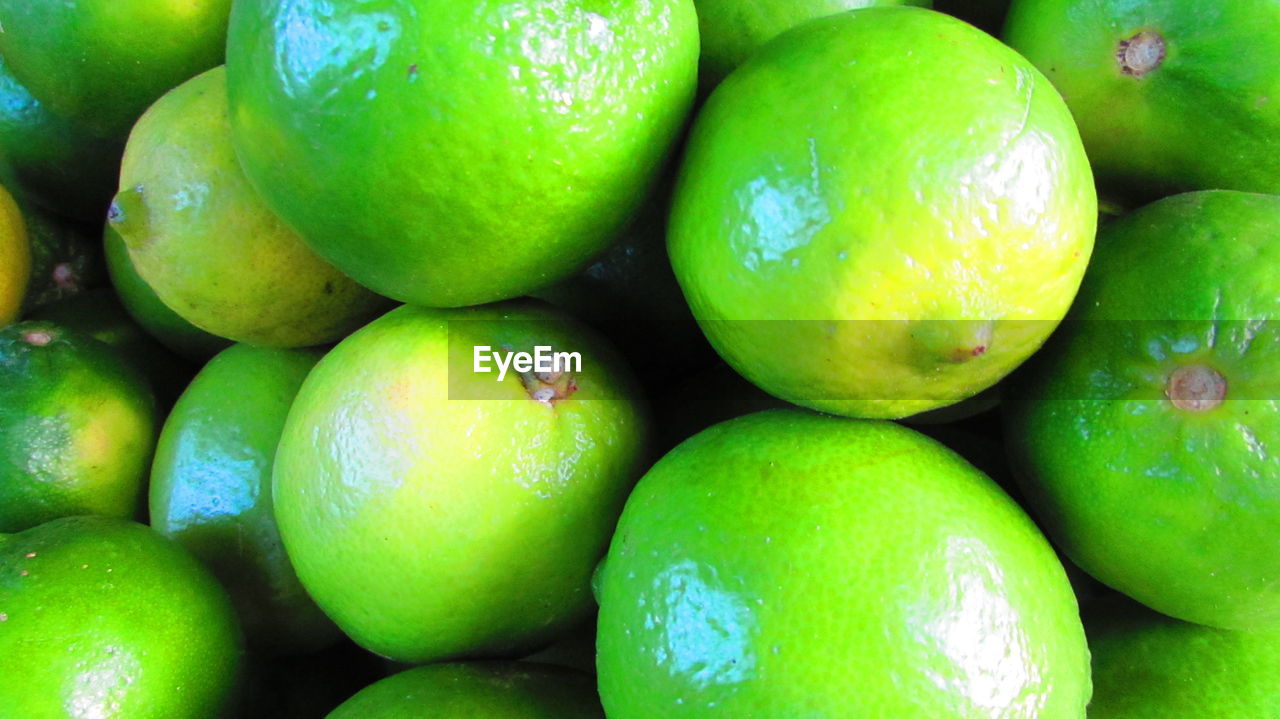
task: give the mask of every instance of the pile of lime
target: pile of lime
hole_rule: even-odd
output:
[[[7,719],[452,719],[837,719],[1125,719],[1280,717],[1280,324],[1280,138],[1280,6],[1273,0],[753,0],[0,0],[0,717]]]

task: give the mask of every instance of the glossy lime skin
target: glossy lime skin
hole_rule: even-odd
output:
[[[151,526],[177,542],[206,564],[227,588],[237,608],[250,645],[275,653],[304,653],[317,650],[337,639],[339,634],[302,589],[281,542],[272,511],[271,472],[277,446],[290,405],[308,372],[323,353],[318,350],[284,350],[235,345],[210,360],[186,389],[167,418],[157,446],[149,490]]]
[[[156,102],[136,124],[127,145],[120,176],[121,189],[113,201],[108,220],[124,241],[135,269],[167,306],[192,324],[218,336],[260,346],[291,348],[335,342],[387,308],[388,301],[364,288],[316,255],[265,205],[244,176],[231,145],[224,69],[219,66],[185,82]]]
[[[1089,606],[1084,615],[1092,653],[1095,691],[1089,710],[1089,719],[1166,719],[1170,717],[1198,717],[1206,719],[1245,719],[1274,716],[1280,713],[1280,695],[1276,691],[1276,678],[1280,671],[1280,634],[1275,631],[1227,631],[1179,621],[1157,614],[1121,598]]]
[[[545,304],[528,301],[454,310],[435,310],[405,306],[392,311],[340,342],[308,376],[291,409],[279,444],[273,478],[275,512],[282,538],[301,581],[318,604],[356,643],[392,659],[418,663],[454,657],[519,656],[547,643],[590,611],[589,576],[604,551],[625,497],[642,469],[649,422],[629,372],[602,340]],[[535,402],[519,376],[473,373],[473,346],[512,347],[527,351],[539,344],[582,353],[581,371],[572,373],[577,391],[552,403]]]
[[[928,9],[883,6],[813,20],[775,38],[716,88],[695,122],[681,168],[667,238],[673,268],[692,310],[712,344],[731,366],[770,394],[821,411],[854,416],[899,418],[967,399],[995,383],[1037,349],[1067,310],[1089,259],[1096,223],[1096,198],[1086,158],[1067,108],[1042,75],[1018,55],[972,26]]]
[[[100,517],[66,517],[14,534],[0,534],[0,677],[0,704],[6,717],[29,719],[99,718],[104,719],[230,719],[242,656],[240,633],[229,601],[218,583],[188,554],[147,527],[124,519]]]
[[[704,86],[714,86],[764,44],[779,34],[808,20],[866,7],[911,5],[930,8],[933,0],[805,0],[801,2],[778,0],[745,3],[734,0],[695,0],[698,13],[701,44],[700,81]]]
[[[6,184],[48,209],[85,220],[99,220],[104,214],[114,192],[123,148],[123,137],[112,140],[102,138],[52,112],[12,76],[4,60],[0,56],[0,176]]]
[[[234,141],[247,175],[266,200],[315,250],[362,284],[398,300],[429,306],[472,305],[522,295],[577,272],[608,243],[639,205],[683,125],[696,85],[698,34],[693,0],[464,0],[381,0],[336,4],[321,0],[244,0],[235,3],[229,35],[228,71]]]
[[[1280,197],[1209,190],[1166,198],[1110,223],[1099,237],[1099,249],[1069,320],[1008,388],[1004,402],[1009,447],[1019,480],[1048,533],[1076,564],[1104,583],[1167,615],[1235,630],[1280,627],[1280,588],[1274,580],[1280,564],[1272,548],[1280,539],[1280,460],[1273,445],[1280,428],[1280,341],[1274,321],[1280,314],[1276,267],[1280,266]],[[1169,375],[1190,363],[1211,367],[1227,381],[1225,402],[1204,412],[1179,409],[1165,393]]]
[[[14,77],[29,89],[50,111],[111,142],[123,142],[132,124],[155,99],[189,78],[222,62],[231,0],[0,0],[0,49]]]
[[[142,375],[154,392],[161,412],[168,410],[195,373],[197,367],[179,357],[162,346],[130,317],[111,288],[99,288],[70,296],[42,307],[29,314],[28,319],[49,321],[67,328],[79,331],[112,347],[122,359]]]
[[[1272,193],[1280,192],[1280,50],[1280,5],[1267,0],[1133,2],[1129,0],[1015,0],[1011,6],[1003,38],[1040,68],[1063,94],[1077,121],[1093,167],[1104,184],[1122,194],[1150,198],[1186,190],[1225,189]],[[1141,76],[1125,73],[1118,57],[1121,43],[1146,30],[1164,38],[1166,56],[1157,68]]]
[[[1083,718],[1090,691],[1087,650],[1074,596],[1058,559],[1030,519],[991,480],[945,447],[901,425],[775,409],[724,422],[700,433],[666,455],[640,481],[627,503],[599,578],[598,676],[602,701],[609,717],[778,717]]]
[[[212,334],[193,325],[176,313],[161,301],[149,284],[138,275],[123,240],[109,224],[104,228],[104,252],[108,271],[120,301],[132,318],[158,341],[174,352],[191,360],[204,361],[233,344],[232,340]]]
[[[435,719],[470,719],[477,716],[492,719],[604,719],[591,675],[564,668],[530,663],[500,662],[476,662],[431,665],[405,671],[382,680],[361,691],[328,715],[327,719],[402,719],[408,717],[429,716]]]
[[[0,329],[0,532],[16,532],[61,516],[87,514],[132,517],[137,512],[158,429],[153,394],[145,379],[108,346],[83,333],[48,322],[23,322]]]

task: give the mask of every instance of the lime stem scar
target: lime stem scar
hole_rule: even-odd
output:
[[[1142,31],[1128,39],[1120,42],[1116,56],[1119,61],[1122,73],[1136,77],[1141,77],[1161,66],[1166,54],[1166,48],[1164,40],[1158,33],[1151,31]]]
[[[1198,364],[1191,364],[1180,367],[1171,373],[1168,378],[1165,393],[1174,406],[1184,411],[1201,412],[1208,411],[1222,404],[1227,390],[1226,380],[1219,372],[1207,366]]]
[[[22,340],[27,343],[36,346],[44,346],[49,344],[54,339],[49,332],[41,330],[32,330],[22,334]]]

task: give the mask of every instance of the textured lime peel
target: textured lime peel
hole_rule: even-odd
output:
[[[1214,369],[1204,365],[1194,364],[1180,367],[1170,374],[1165,391],[1166,395],[1175,407],[1185,411],[1202,412],[1214,409],[1223,403],[1227,389],[1227,383],[1224,377]]]
[[[1151,31],[1143,31],[1126,40],[1122,40],[1117,51],[1117,59],[1121,66],[1121,70],[1124,74],[1136,77],[1141,77],[1158,68],[1162,63],[1166,54],[1166,48],[1164,40],[1158,33]]]

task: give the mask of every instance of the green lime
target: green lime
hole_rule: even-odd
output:
[[[108,223],[104,232],[104,245],[107,268],[120,301],[133,319],[158,341],[172,351],[190,360],[204,361],[232,344],[231,340],[211,334],[191,324],[165,305],[146,282],[137,273],[124,241]]]
[[[176,403],[161,432],[151,473],[150,496],[151,525],[161,533],[172,538],[206,564],[227,588],[239,612],[249,644],[276,654],[312,652],[338,639],[338,631],[317,608],[301,586],[282,545],[272,511],[271,472],[277,445],[292,401],[307,374],[322,354],[319,350],[285,350],[236,345],[218,354],[202,369]]]
[[[565,668],[528,663],[485,662],[471,663],[439,664],[408,670],[382,680],[361,691],[328,715],[327,719],[398,719],[429,716],[435,719],[604,719],[591,676]]]
[[[702,86],[709,88],[718,83],[768,41],[785,31],[812,19],[868,7],[905,5],[931,7],[934,0],[805,0],[801,2],[790,0],[770,0],[766,2],[740,2],[736,0],[696,0],[701,41],[700,78]]]
[[[240,635],[229,601],[216,581],[185,552],[147,527],[123,519],[100,517],[66,517],[14,534],[0,534],[0,677],[0,712],[15,719],[212,719],[231,716],[241,660]]]
[[[275,514],[286,549],[303,584],[322,609],[359,645],[395,660],[419,663],[454,657],[520,656],[556,638],[591,610],[589,576],[604,551],[628,491],[642,470],[648,423],[629,372],[600,338],[545,304],[526,301],[463,309],[435,310],[403,305],[340,342],[307,377],[291,409],[278,447],[273,480]],[[578,361],[518,369],[516,352],[532,355],[541,346],[545,353],[577,353]],[[475,372],[475,355],[484,356],[485,373]],[[505,376],[494,365],[509,360]]]
[[[1255,719],[1280,715],[1280,695],[1276,690],[1276,678],[1280,673],[1280,634],[1275,631],[1228,631],[1182,622],[1152,612],[1119,598],[1089,606],[1084,616],[1093,658],[1094,696],[1089,708],[1089,719],[1168,719],[1172,717],[1196,717],[1200,719]]]
[[[0,56],[0,179],[26,197],[52,211],[86,220],[100,220],[104,215],[115,188],[123,146],[123,135],[117,140],[103,139],[52,112],[13,77],[4,59]]]
[[[11,196],[4,187],[0,187],[0,328],[17,319],[30,280],[31,266],[31,248],[22,214]]]
[[[990,387],[1037,349],[1069,307],[1089,258],[1096,224],[1096,198],[1087,160],[1066,106],[1038,70],[999,42],[961,21],[920,7],[866,8],[812,21],[776,37],[721,84],[698,115],[684,158],[670,221],[669,248],[673,268],[694,313],[712,344],[733,368],[772,395],[801,405],[837,414],[897,418],[955,403]]]
[[[777,409],[724,422],[700,433],[667,454],[643,477],[628,500],[599,577],[598,675],[602,701],[610,719],[638,717],[928,717],[932,719],[1083,719],[1090,692],[1088,653],[1074,595],[1059,560],[1028,516],[985,475],[933,440],[894,423],[830,417]]]
[[[195,374],[196,368],[162,346],[131,318],[110,288],[99,288],[77,294],[44,306],[29,315],[28,319],[52,322],[66,328],[79,331],[110,346],[146,379],[154,392],[162,410],[170,407]]]
[[[461,0],[411,0],[334,3],[324,0],[240,0],[234,4],[228,42],[228,70],[233,136],[247,175],[269,204],[316,251],[359,282],[397,300],[431,306],[471,305],[523,295],[575,273],[606,247],[641,202],[682,128],[696,85],[698,38],[694,0]]]
[[[1273,193],[1280,192],[1280,66],[1280,4],[1267,0],[1133,2],[1129,0],[1014,0],[1005,29],[1005,39],[1041,69],[1064,95],[1074,114],[1099,182],[1123,194],[1152,197],[1185,190],[1226,189]]]
[[[1008,388],[1004,403],[1009,444],[1020,483],[1051,537],[1080,566],[1102,582],[1163,613],[1189,621],[1229,628],[1280,627],[1280,560],[1272,549],[1280,539],[1280,457],[1273,444],[1280,431],[1280,293],[1276,293],[1280,251],[1280,197],[1225,191],[1205,191],[1166,198],[1108,224],[1098,238],[1098,250],[1069,320]]]
[[[130,136],[121,173],[121,189],[112,204],[109,223],[122,237],[136,271],[165,304],[190,323],[213,334],[251,344],[276,347],[310,346],[338,340],[386,307],[386,300],[360,286],[314,254],[267,208],[243,176],[230,141],[226,100],[226,72],[219,66],[170,91],[141,118]]]
[[[47,322],[23,322],[0,329],[0,532],[20,531],[60,516],[90,514],[131,517],[137,514],[157,431],[154,396],[145,379],[110,347],[86,334]]]
[[[11,73],[50,111],[109,141],[123,141],[134,121],[161,95],[189,78],[222,62],[230,0],[0,0],[0,49]]]
[[[106,284],[107,280],[100,244],[97,238],[98,230],[81,223],[56,215],[28,202],[20,206],[24,217],[31,248],[31,279],[23,304],[24,314],[54,302],[71,297],[89,288]]]

